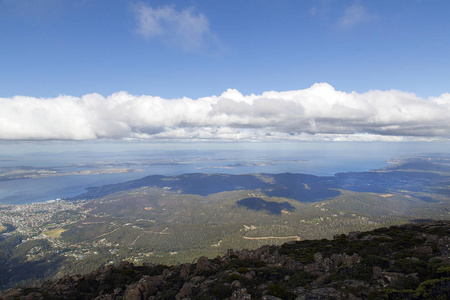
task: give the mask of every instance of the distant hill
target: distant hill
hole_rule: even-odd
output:
[[[408,162],[386,167],[382,169],[384,170],[388,170],[392,171],[401,170],[417,170],[424,171],[445,172],[450,172],[450,166],[448,165],[435,163],[428,161],[424,160],[420,160],[418,161]]]
[[[55,281],[49,281],[34,287],[21,288],[17,287],[0,293],[1,299],[203,299],[264,299],[268,300],[293,299],[404,299],[418,300],[450,298],[450,221],[432,221],[378,229],[367,232],[352,232],[347,235],[337,235],[331,240],[312,240],[286,243],[281,246],[264,246],[255,250],[228,251],[225,255],[210,259],[201,256],[196,262],[173,266],[145,264],[136,267],[133,263],[124,261],[116,265],[107,265],[88,274],[66,276]]]
[[[406,190],[421,191],[425,186],[434,192],[450,195],[450,190],[444,190],[440,188],[450,181],[450,166],[431,162],[424,159],[417,161],[404,163],[368,172],[356,172],[338,173],[334,176],[317,176],[305,174],[288,173],[274,174],[245,174],[241,175],[221,174],[211,174],[197,173],[172,176],[161,176],[157,175],[149,176],[136,180],[121,183],[88,188],[87,192],[72,198],[70,200],[91,199],[102,197],[117,192],[144,187],[151,187],[164,188],[184,194],[191,194],[205,196],[227,191],[246,190],[259,190],[268,196],[288,198],[303,202],[318,202],[341,195],[340,189],[361,192],[387,193],[394,190]]]
[[[320,177],[312,175],[287,173],[281,174],[250,174],[238,175],[194,173],[174,176],[148,176],[140,179],[117,184],[105,185],[106,186],[88,188],[87,192],[72,198],[71,200],[99,198],[116,192],[144,187],[153,187],[170,189],[172,191],[178,191],[183,194],[192,194],[204,196],[227,191],[244,190],[260,190],[265,191],[267,195],[271,196],[291,198],[303,202],[312,202],[327,198],[338,196],[340,192],[331,188],[337,187],[332,180],[327,177]]]

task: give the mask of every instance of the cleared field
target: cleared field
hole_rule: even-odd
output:
[[[47,237],[52,239],[59,238],[62,233],[66,231],[67,231],[67,229],[59,228],[55,229],[54,229],[44,232],[44,233]]]
[[[278,237],[273,236],[261,237],[251,237],[243,236],[244,239],[255,240],[262,240],[279,239],[290,239],[299,241],[302,239],[298,236],[294,236]]]

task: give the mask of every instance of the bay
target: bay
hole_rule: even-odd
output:
[[[283,143],[210,143],[157,143],[102,141],[104,142],[37,142],[33,143],[9,142],[1,142],[0,168],[25,166],[39,168],[51,168],[60,172],[74,172],[86,170],[103,170],[111,168],[125,168],[140,171],[109,174],[81,175],[70,175],[28,179],[19,179],[0,182],[0,204],[21,204],[46,201],[58,198],[70,197],[83,193],[87,187],[123,182],[151,175],[176,175],[188,173],[220,173],[237,174],[260,173],[303,173],[321,176],[331,176],[339,172],[359,172],[384,167],[391,159],[436,153],[450,154],[449,142],[420,143],[416,142],[381,142],[359,143],[347,142],[293,143],[289,142]]]

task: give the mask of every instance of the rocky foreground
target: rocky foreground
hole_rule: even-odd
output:
[[[265,246],[256,250],[229,251],[224,256],[211,259],[204,257],[199,258],[196,263],[176,266],[169,266],[146,264],[142,266],[135,266],[131,263],[123,262],[116,266],[107,265],[90,274],[67,276],[52,282],[46,282],[38,287],[14,288],[0,292],[0,299],[266,299],[270,300],[283,299],[450,299],[450,221],[432,221],[383,228],[368,232],[353,232],[348,235],[335,236],[333,240],[318,240],[293,242],[278,246]]]

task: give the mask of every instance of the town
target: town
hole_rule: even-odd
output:
[[[44,202],[35,203],[20,205],[0,205],[0,229],[2,229],[2,236],[7,237],[17,233],[28,238],[24,241],[31,239],[50,237],[47,232],[81,220],[87,217],[82,213],[80,209],[84,203],[83,201],[71,202],[58,199]]]

